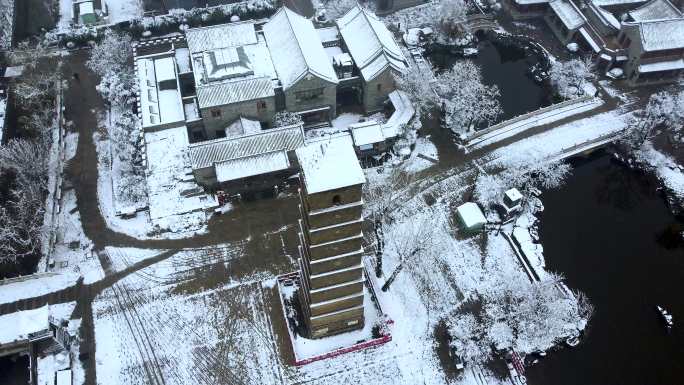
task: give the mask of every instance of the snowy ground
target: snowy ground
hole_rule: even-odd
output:
[[[109,23],[116,23],[142,17],[143,15],[143,7],[142,0],[101,0],[107,4],[109,15],[108,17]]]
[[[202,259],[203,251],[181,253],[127,277],[102,293],[94,303],[98,382],[102,384],[132,384],[145,383],[151,376],[167,384],[199,384],[236,383],[273,384],[281,383],[279,365],[273,365],[277,360],[264,307],[261,284],[251,280],[238,281],[208,289],[194,286],[188,283],[200,268],[206,267],[207,261]],[[130,248],[126,253],[131,254],[136,251]]]
[[[315,138],[324,135],[332,134],[340,132],[344,132],[348,130],[348,126],[352,124],[360,122],[363,118],[363,115],[351,113],[343,113],[331,121],[331,126],[313,129],[306,132],[307,138]]]

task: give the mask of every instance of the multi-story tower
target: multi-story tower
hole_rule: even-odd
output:
[[[362,219],[362,187],[365,177],[354,152],[352,138],[345,134],[312,142],[296,151],[301,168],[300,209],[300,259],[301,281],[299,296],[304,319],[311,338],[319,338],[364,327],[364,282],[362,262],[363,248]]]

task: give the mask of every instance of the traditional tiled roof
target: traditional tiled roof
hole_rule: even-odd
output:
[[[338,79],[311,21],[299,15],[283,6],[263,27],[264,35],[271,54],[273,63],[285,91],[306,75],[310,74],[332,83],[337,83]]]
[[[557,16],[563,23],[567,29],[574,30],[586,23],[586,20],[577,7],[569,0],[553,0],[548,3]]]
[[[282,128],[267,130],[261,133],[231,138],[224,138],[192,144],[189,147],[189,152],[191,164],[193,169],[199,169],[213,166],[215,164],[235,159],[247,157],[279,151],[288,151],[296,149],[304,144],[304,136],[301,125]]]
[[[201,108],[206,108],[271,97],[275,95],[271,79],[267,78],[248,78],[244,80],[241,80],[209,84],[197,88],[197,97]]]
[[[186,37],[189,49],[193,53],[230,47],[237,47],[245,45],[257,43],[257,38],[253,22],[243,22],[239,23],[234,23],[205,27],[188,29],[186,32]]]
[[[669,19],[678,18],[682,16],[680,11],[670,2],[667,0],[653,0],[638,8],[629,12],[629,16],[635,21],[645,21],[663,19]]]
[[[407,68],[406,60],[391,33],[382,22],[373,14],[357,5],[336,21],[341,35],[357,66],[361,71],[363,78],[367,81],[371,80],[378,76],[384,69],[389,68],[402,72]]]
[[[218,182],[223,182],[241,179],[253,176],[270,173],[286,169],[290,167],[289,160],[286,151],[275,151],[275,152],[234,159],[216,164],[216,174]]]
[[[677,18],[679,19],[662,20],[646,21],[638,23],[640,30],[641,41],[644,51],[657,51],[684,48],[684,18]]]

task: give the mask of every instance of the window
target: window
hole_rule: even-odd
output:
[[[303,102],[309,102],[317,99],[322,97],[324,92],[324,88],[317,88],[319,89],[314,89],[302,91],[299,91],[295,93],[296,100],[298,103]]]
[[[215,137],[218,138],[222,138],[226,137],[226,132],[222,130],[219,130],[215,131]]]
[[[261,100],[263,101],[257,101],[257,109],[259,110],[263,110],[267,108],[267,106],[266,101]]]
[[[332,201],[333,205],[340,205],[341,203],[341,196],[339,195],[335,195],[334,197],[333,195]]]
[[[215,109],[211,110],[211,117],[213,118],[217,118],[221,117],[221,110],[219,109]]]
[[[376,86],[377,92],[381,92],[382,88],[382,84],[377,84]]]

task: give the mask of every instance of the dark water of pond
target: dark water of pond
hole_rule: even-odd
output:
[[[539,62],[539,58],[520,47],[513,46],[495,41],[481,40],[478,45],[478,54],[473,60],[480,66],[485,84],[498,86],[500,93],[500,101],[503,113],[498,119],[501,121],[550,105],[551,101],[550,96],[546,88],[536,82],[528,74],[528,70],[534,65]],[[440,70],[448,69],[458,60],[467,60],[451,53],[447,50],[434,50],[428,54],[430,61]]]
[[[684,249],[679,238],[671,236],[682,230],[681,223],[670,213],[663,197],[656,190],[658,186],[654,178],[623,166],[604,155],[576,162],[573,174],[564,187],[545,192],[542,197],[546,209],[541,216],[541,236],[548,268],[566,275],[568,287],[585,292],[596,307],[595,315],[581,344],[575,348],[566,348],[550,354],[538,364],[528,369],[528,383],[534,385],[594,385],[666,385],[684,384]],[[663,305],[674,314],[675,327],[669,333],[656,310],[655,305]]]

